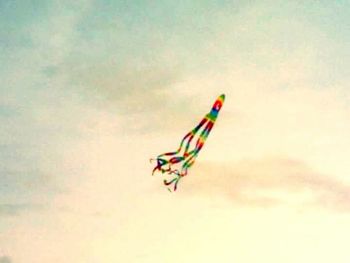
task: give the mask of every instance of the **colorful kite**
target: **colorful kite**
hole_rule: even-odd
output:
[[[178,150],[174,152],[170,152],[159,155],[156,159],[150,159],[153,160],[157,160],[157,166],[153,169],[152,174],[153,175],[155,171],[159,170],[163,173],[171,174],[175,174],[175,178],[169,181],[164,180],[164,184],[168,186],[174,183],[174,191],[176,191],[179,180],[183,177],[187,175],[187,171],[194,163],[197,156],[199,152],[202,148],[210,132],[214,125],[220,110],[222,106],[225,99],[225,95],[223,94],[218,97],[213,106],[211,110],[200,122],[194,129],[184,136],[181,142]],[[190,144],[195,135],[199,132],[203,125],[205,125],[198,138],[194,149],[189,151]],[[179,171],[176,169],[172,169],[172,165],[182,163],[181,170]],[[179,153],[183,150],[185,151],[181,154]],[[163,167],[168,164],[168,167]],[[187,139],[186,145],[184,144]]]

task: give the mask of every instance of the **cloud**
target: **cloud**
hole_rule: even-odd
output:
[[[0,259],[0,263],[11,263],[12,261],[10,257],[6,256],[1,256]]]
[[[64,156],[67,152],[67,145],[73,146],[81,132],[80,126],[87,118],[87,107],[81,104],[79,99],[72,89],[61,89],[66,84],[64,76],[57,74],[58,68],[68,58],[76,36],[76,27],[84,13],[89,8],[89,1],[79,1],[71,4],[67,1],[56,1],[34,8],[15,4],[16,8],[8,8],[9,14],[0,18],[5,20],[4,25],[7,30],[12,32],[7,38],[9,45],[1,46],[5,66],[0,68],[0,122],[2,128],[0,132],[0,178],[2,183],[0,187],[0,195],[3,203],[42,202],[47,202],[62,184],[62,174],[66,175],[64,180],[69,180],[68,172],[60,170],[64,167]],[[7,205],[1,208],[4,214],[15,214],[30,207],[26,205]],[[13,17],[19,18],[14,22]]]
[[[189,87],[179,87],[183,79],[183,73],[177,66],[171,67],[159,58],[147,65],[132,64],[126,65],[120,70],[118,65],[114,65],[108,61],[98,65],[88,65],[83,69],[78,69],[69,73],[71,84],[77,86],[88,105],[99,110],[106,111],[113,113],[116,117],[116,122],[121,123],[121,133],[125,133],[144,134],[148,132],[161,131],[168,131],[178,127],[175,123],[180,123],[185,127],[196,121],[206,113],[207,108],[201,109],[195,106],[196,97],[191,94],[187,94],[181,91]],[[188,112],[195,113],[194,118],[188,118]]]
[[[350,186],[338,180],[317,172],[301,161],[287,158],[266,158],[258,160],[247,160],[229,164],[221,164],[216,162],[208,163],[197,163],[197,166],[191,171],[193,176],[186,178],[183,182],[184,191],[206,194],[207,195],[223,195],[238,204],[246,206],[252,206],[290,205],[312,207],[316,206],[339,211],[350,212]]]
[[[20,213],[38,211],[44,209],[44,206],[40,204],[32,204],[28,203],[18,204],[12,204],[8,203],[10,204],[0,204],[0,216],[12,216],[17,215]]]

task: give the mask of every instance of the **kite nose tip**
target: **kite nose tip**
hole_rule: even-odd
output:
[[[220,98],[223,102],[225,99],[225,94],[222,94],[220,97]]]

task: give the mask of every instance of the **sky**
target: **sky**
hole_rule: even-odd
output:
[[[350,171],[348,159],[350,155],[350,53],[350,4],[346,1],[283,1],[277,0],[255,1],[184,1],[30,0],[24,1],[0,0],[0,263],[85,262],[242,262],[246,263],[277,262],[349,262],[350,223]],[[163,183],[162,174],[151,175],[154,165],[148,160],[162,153],[177,149],[181,139],[207,114],[216,98],[224,92],[226,99],[215,125],[189,174],[181,180],[175,193],[169,193]]]

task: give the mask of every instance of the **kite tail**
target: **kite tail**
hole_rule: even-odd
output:
[[[174,178],[170,181],[164,180],[163,183],[164,181],[164,185],[168,186],[172,184],[173,183],[174,183],[174,187],[173,190],[176,191],[177,189],[177,185],[181,177],[179,176]],[[169,188],[167,189],[170,191],[171,191]]]
[[[168,172],[169,174],[176,173],[174,172],[178,170],[172,170],[171,166],[174,164],[179,163],[183,161],[184,161],[185,157],[183,156],[178,156],[174,157],[170,158],[172,159],[166,160],[162,158],[157,157],[157,164],[153,170],[152,173],[153,176],[154,174],[154,172],[158,170],[162,172],[163,173]],[[170,166],[166,169],[162,168],[166,165],[168,165]],[[150,159],[151,161],[156,159]]]

